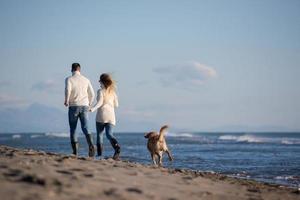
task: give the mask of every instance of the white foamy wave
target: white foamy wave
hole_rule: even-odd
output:
[[[237,136],[227,135],[222,135],[224,136],[220,136],[219,139],[222,140],[237,140],[238,137]]]
[[[54,133],[49,132],[51,133],[45,133],[45,136],[52,137],[65,137],[63,138],[68,137],[70,137],[70,134],[68,133],[62,133],[64,132],[60,133],[58,133],[52,132]]]
[[[14,139],[20,139],[21,137],[21,135],[20,134],[16,134],[11,137]]]
[[[194,135],[190,133],[169,133],[169,131],[166,135],[166,136],[171,137],[194,137]]]
[[[291,145],[300,144],[300,139],[294,138],[271,137],[262,137],[251,135],[243,135],[239,136],[233,135],[223,135],[218,138],[220,140],[225,140],[239,142],[258,143],[274,143]]]
[[[299,176],[295,176],[289,175],[291,176],[276,176],[275,179],[280,180],[299,180],[300,178]]]
[[[282,139],[281,142],[283,144],[292,145],[296,144],[300,144],[300,139]]]
[[[240,136],[228,135],[224,135],[217,138],[220,140],[229,140],[239,142],[244,142],[255,143],[259,143],[266,142],[267,140],[266,138],[254,136],[252,135],[244,135]]]
[[[246,135],[238,137],[237,141],[239,142],[243,142],[256,143],[260,143],[265,141],[265,138],[262,138],[250,135]]]
[[[31,135],[30,138],[35,138],[42,137],[42,135]]]

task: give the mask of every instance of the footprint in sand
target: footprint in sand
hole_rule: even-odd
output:
[[[8,152],[4,155],[7,157],[13,157],[14,156],[14,152]]]
[[[85,171],[83,169],[79,168],[73,168],[69,170],[77,172]]]
[[[88,178],[94,177],[94,174],[90,173],[85,173],[82,175]]]
[[[126,189],[129,193],[130,192],[138,194],[142,194],[144,192],[142,190],[138,188],[131,187]]]
[[[45,154],[51,156],[55,156],[60,155],[58,153],[48,152]]]
[[[248,188],[247,190],[250,192],[258,193],[262,192],[257,188]]]
[[[81,157],[76,158],[79,160],[91,160],[93,158]]]
[[[193,180],[193,177],[189,176],[185,176],[181,178],[184,180]]]
[[[65,160],[62,158],[58,158],[54,160],[57,162],[63,162]]]
[[[3,164],[3,166],[1,163],[0,168],[0,169],[4,169],[8,168],[8,166]]]
[[[60,180],[56,179],[55,178],[52,182],[52,184],[58,187],[61,187],[63,184]]]
[[[46,180],[43,178],[36,176],[38,175],[32,174],[26,174],[22,176],[19,180],[20,181],[26,182],[28,183],[35,184],[43,186],[47,185],[46,184]]]
[[[9,177],[14,177],[18,176],[22,174],[22,171],[18,169],[9,169],[8,171],[3,173],[4,176]]]
[[[56,172],[63,174],[69,175],[73,175],[73,172],[72,171],[62,170],[56,170]]]
[[[104,194],[108,196],[119,196],[117,188],[109,188],[111,189],[104,190]]]

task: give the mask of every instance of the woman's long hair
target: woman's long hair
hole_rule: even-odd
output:
[[[115,82],[109,74],[105,73],[103,73],[102,75],[101,73],[100,79],[101,80],[99,80],[102,86],[105,90],[105,97],[112,95],[114,95],[116,91],[116,84]]]

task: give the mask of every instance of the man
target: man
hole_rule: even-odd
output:
[[[92,157],[94,156],[95,152],[94,146],[92,140],[92,136],[88,130],[88,113],[89,107],[93,103],[94,95],[94,91],[91,84],[89,80],[80,73],[81,68],[79,63],[72,63],[72,76],[66,78],[65,83],[65,100],[64,105],[69,108],[68,114],[70,130],[70,135],[71,143],[73,154],[78,155],[78,140],[75,132],[77,124],[79,118],[81,123],[81,127],[84,134],[89,147],[89,156]]]

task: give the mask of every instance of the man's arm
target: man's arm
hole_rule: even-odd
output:
[[[87,92],[88,92],[89,106],[91,106],[94,100],[95,95],[94,92],[93,88],[90,81],[89,80],[88,87]]]
[[[68,78],[66,78],[65,81],[65,99],[64,104],[66,107],[69,106],[69,101],[71,90],[71,84]]]
[[[91,108],[90,109],[91,112],[93,112],[103,105],[103,99],[104,101],[103,92],[100,90],[98,90],[97,101],[96,105],[95,105]]]

